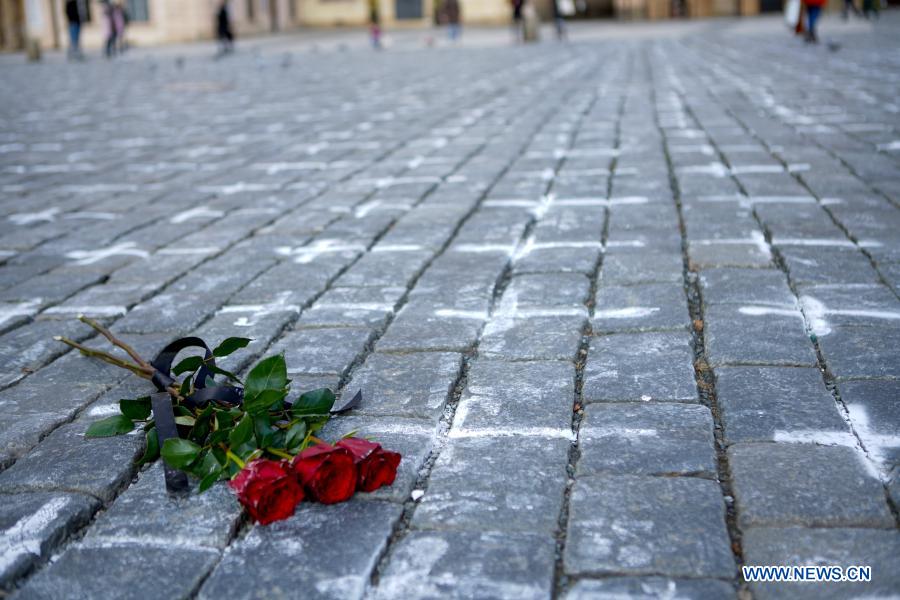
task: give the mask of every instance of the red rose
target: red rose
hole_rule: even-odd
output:
[[[358,490],[366,492],[372,492],[383,486],[390,485],[395,481],[398,466],[401,460],[401,454],[382,449],[381,445],[370,441],[358,438],[349,438],[339,441],[336,445],[351,452],[358,469]]]
[[[299,503],[304,499],[304,491],[285,462],[265,459],[258,459],[248,463],[228,484],[236,492],[238,499],[253,519],[261,524],[267,524],[290,517]]]
[[[291,465],[308,495],[313,499],[325,504],[339,503],[348,500],[355,492],[357,480],[357,473],[352,454],[347,450],[322,443],[302,451],[294,458]]]

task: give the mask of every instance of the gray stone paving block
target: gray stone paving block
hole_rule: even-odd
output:
[[[268,355],[284,352],[289,373],[299,373],[316,375],[335,374],[340,375],[345,373],[357,356],[361,354],[370,340],[373,332],[367,328],[318,328],[302,329],[285,333],[267,352]]]
[[[469,311],[434,307],[426,300],[420,298],[414,303],[409,303],[400,311],[376,346],[381,351],[398,351],[402,352],[429,351],[465,351],[470,349],[477,339],[488,314],[477,311]]]
[[[680,257],[682,244],[681,236],[676,222],[666,227],[640,229],[628,229],[611,227],[608,234],[606,250],[608,254],[631,253],[637,250],[648,253],[661,253],[673,255]]]
[[[588,299],[590,284],[588,278],[580,274],[557,274],[531,274],[515,276],[505,291],[503,300],[513,302],[518,308],[541,307],[582,307]]]
[[[332,442],[354,431],[354,436],[370,439],[381,444],[385,448],[400,453],[402,458],[394,484],[369,493],[358,493],[356,498],[363,499],[390,500],[396,502],[404,502],[409,498],[424,462],[432,451],[436,438],[436,428],[434,422],[425,420],[396,417],[379,418],[369,417],[342,416],[333,419],[317,434],[320,438]],[[345,391],[344,396],[356,392]]]
[[[431,471],[427,490],[416,509],[411,525],[419,529],[461,529],[471,531],[512,531],[553,533],[557,525],[567,479],[566,467],[570,445],[569,440],[514,436],[497,438],[483,437],[453,439],[442,451]]]
[[[789,246],[783,245],[778,248],[786,263],[791,279],[796,285],[809,284],[878,284],[877,274],[861,251],[854,248],[819,246]]]
[[[828,371],[837,378],[868,377],[900,377],[900,363],[896,356],[896,348],[900,347],[900,325],[885,327],[871,327],[835,326],[829,334],[818,338]]]
[[[701,271],[699,279],[703,301],[706,305],[723,304],[758,305],[762,304],[788,307],[796,305],[796,299],[788,286],[785,275],[780,270],[770,269],[723,268],[712,268]]]
[[[698,398],[693,366],[694,355],[689,333],[666,333],[615,334],[592,339],[585,368],[583,395],[585,401],[617,401],[660,400],[696,402]]]
[[[814,326],[820,336],[827,335],[828,330],[836,326],[844,326],[849,325],[879,327],[900,327],[900,301],[886,285],[804,286],[800,288],[800,301],[808,315],[817,321]]]
[[[772,367],[720,367],[715,370],[717,401],[722,414],[725,437],[728,443],[774,441],[779,435],[799,431],[833,432],[838,435],[847,435],[849,431],[833,397],[824,384],[820,370],[813,368]]]
[[[223,549],[230,541],[241,518],[241,510],[233,492],[222,482],[199,495],[196,491],[196,479],[191,478],[192,492],[187,496],[170,495],[166,490],[162,464],[158,461],[139,475],[138,481],[117,497],[111,506],[99,515],[84,537],[85,544],[93,546],[129,543],[139,546],[165,545],[170,544],[174,547],[196,546]]]
[[[595,333],[600,332],[666,330],[686,329],[691,325],[683,286],[677,283],[657,283],[626,286],[609,286],[602,283],[597,291],[592,326]]]
[[[96,499],[80,494],[27,493],[17,494],[2,493],[0,497],[0,528],[3,532],[0,542],[3,551],[0,566],[0,590],[10,590],[14,582],[34,567],[47,560],[60,543],[89,520],[99,503]]]
[[[204,339],[212,348],[229,337],[235,336],[248,338],[252,340],[248,346],[227,357],[215,360],[218,366],[235,373],[240,373],[262,355],[273,341],[282,334],[286,325],[296,318],[296,313],[292,311],[278,311],[269,313],[239,312],[220,312],[205,322],[197,331],[191,333]],[[221,375],[216,378],[222,380]],[[155,352],[164,346],[160,346]]]
[[[396,287],[368,288],[334,288],[317,300],[314,305],[305,311],[298,322],[298,326],[334,327],[363,326],[375,329],[381,328],[393,313],[393,308],[406,292],[405,288]]]
[[[300,592],[304,598],[360,598],[401,510],[400,506],[392,503],[351,501],[346,503],[328,506],[308,503],[301,504],[292,518],[266,526],[256,526],[246,537],[233,544],[200,590],[199,599],[233,597],[295,598]]]
[[[230,304],[251,305],[282,302],[288,305],[304,306],[310,302],[326,288],[327,282],[352,260],[329,254],[321,254],[313,262],[301,264],[286,262],[279,264],[251,281],[228,300]]]
[[[440,599],[445,598],[488,598],[500,600],[519,600],[523,598],[546,598],[551,595],[554,565],[554,541],[552,536],[525,533],[461,532],[412,532],[397,544],[389,564],[372,595],[379,600],[398,598]]]
[[[788,526],[792,525],[836,527],[847,526],[870,527],[893,527],[893,519],[885,501],[884,490],[879,480],[869,471],[862,455],[855,448],[843,446],[819,446],[807,443],[778,443],[774,444],[738,444],[728,450],[738,514],[742,526]],[[827,444],[835,437],[809,431],[809,441],[815,441],[817,434]],[[852,438],[844,434],[844,443],[852,443]]]
[[[838,387],[842,400],[846,406],[856,434],[861,438],[867,450],[877,461],[885,463],[889,468],[900,464],[900,401],[900,381],[892,380],[862,380],[841,382]]]
[[[23,599],[88,598],[107,597],[137,600],[152,595],[169,598],[188,598],[218,560],[219,552],[208,549],[111,544],[95,547],[80,545],[68,550],[50,566],[31,578],[17,596]]]
[[[23,378],[69,350],[67,346],[54,340],[53,336],[64,336],[79,342],[83,341],[92,335],[94,331],[79,322],[73,321],[36,321],[0,336],[0,385],[8,385]]]
[[[713,436],[713,419],[708,407],[694,405],[651,403],[593,404],[588,406],[579,431],[580,445],[579,474],[610,474],[653,475],[688,474],[711,478],[716,477],[716,459]]]
[[[757,306],[713,305],[704,308],[704,327],[706,350],[711,365],[747,364],[810,366],[817,364],[814,348],[805,330],[803,316],[798,308],[784,308],[761,305]]]
[[[538,242],[537,247],[530,249],[527,253],[517,258],[515,265],[516,274],[535,273],[579,273],[590,277],[596,269],[601,255],[600,239],[594,242],[589,242],[583,247],[576,246],[566,247],[542,246],[545,242]]]
[[[612,252],[612,247],[609,254],[604,257],[600,274],[600,281],[602,285],[631,284],[661,282],[675,282],[681,284],[683,280],[683,261],[680,254],[654,253],[634,249],[630,251]]]
[[[0,489],[11,492],[22,491],[73,491],[92,495],[104,501],[110,500],[124,483],[129,480],[134,469],[133,462],[143,452],[144,438],[135,434],[115,437],[86,439],[84,433],[90,423],[100,418],[89,413],[85,416],[55,430],[30,452],[0,474]]]
[[[567,434],[570,430],[574,398],[575,364],[558,361],[505,362],[497,360],[477,359],[469,368],[466,385],[454,418],[453,431],[459,434],[480,431],[510,431],[549,428],[549,435]]]
[[[580,477],[573,488],[564,561],[566,573],[587,574],[665,575],[673,577],[733,577],[735,567],[725,523],[725,506],[718,483],[706,480],[689,478],[662,478],[627,476],[605,476],[601,477]]]
[[[750,584],[754,597],[762,600],[775,599],[821,599],[895,597],[900,585],[900,572],[897,568],[900,551],[900,533],[894,530],[848,529],[814,529],[792,527],[788,528],[751,528],[745,531],[742,542],[746,565],[824,566],[871,566],[872,581],[867,583],[833,582],[776,583],[772,582]]]
[[[600,580],[580,579],[565,595],[566,600],[653,600],[670,597],[682,600],[704,600],[712,598],[725,599],[737,597],[734,587],[726,582],[709,579],[675,579],[659,577],[613,577]]]
[[[376,352],[369,355],[363,365],[355,371],[346,389],[353,393],[360,388],[363,392],[363,404],[355,411],[363,415],[384,416],[403,416],[434,420],[439,418],[457,380],[462,360],[461,355],[453,353],[417,353],[398,355]]]
[[[433,252],[423,250],[407,251],[403,250],[391,251],[391,245],[376,245],[373,249],[336,280],[334,285],[338,287],[384,287],[395,286],[406,287],[432,257]],[[379,252],[380,247],[386,251]]]
[[[218,309],[227,299],[223,296],[212,296],[204,294],[167,292],[159,294],[136,306],[122,319],[116,325],[116,330],[127,333],[154,333],[165,332],[182,335],[198,326]]]
[[[587,321],[586,317],[570,316],[559,316],[512,318],[501,317],[493,317],[485,327],[478,348],[479,355],[491,358],[499,358],[511,360],[575,360],[582,338],[582,332]]]
[[[688,248],[691,268],[695,270],[716,267],[740,267],[763,268],[772,266],[771,254],[766,246],[760,245],[763,241],[761,234],[759,242],[747,237],[746,243],[733,239],[726,240],[708,239],[689,239]]]

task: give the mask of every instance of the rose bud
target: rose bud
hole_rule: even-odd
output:
[[[398,466],[401,460],[401,455],[395,452],[384,450],[380,444],[357,438],[349,438],[339,441],[336,446],[347,449],[353,455],[358,471],[358,480],[357,489],[366,492],[372,492],[383,486],[390,485],[395,481]]]
[[[248,463],[228,484],[235,491],[238,499],[253,519],[263,525],[290,517],[299,503],[304,499],[304,492],[286,462],[264,459],[258,459]]]
[[[331,504],[346,501],[352,496],[356,488],[357,478],[357,471],[352,455],[348,450],[321,443],[300,452],[292,461],[291,465],[309,497],[324,504]]]

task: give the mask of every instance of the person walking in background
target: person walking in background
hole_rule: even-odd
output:
[[[809,43],[818,43],[817,29],[816,28],[825,0],[805,0],[806,11],[807,15],[807,30],[805,40]]]
[[[369,0],[370,34],[371,43],[374,49],[378,50],[382,48],[381,37],[380,14],[378,4],[378,0]]]
[[[227,54],[233,51],[234,36],[232,31],[228,5],[228,0],[223,0],[220,4],[216,19],[216,34],[219,45],[219,56]]]
[[[575,11],[573,0],[551,0],[552,9],[557,38],[560,42],[567,39],[567,30],[565,21],[565,17],[573,15]]]
[[[512,29],[514,41],[519,42],[523,41],[523,14],[524,0],[510,0],[512,9]]]
[[[874,0],[863,0],[863,8],[862,12],[866,19],[872,18],[877,19],[879,18],[879,13],[878,2]]]
[[[451,41],[457,41],[461,34],[461,7],[458,0],[445,0],[443,8],[448,28],[448,35]]]
[[[105,54],[108,59],[114,56],[116,48],[116,30],[114,8],[110,0],[102,0],[102,5],[105,39]]]
[[[858,17],[862,17],[862,13],[856,6],[854,0],[844,0],[842,12],[842,16],[845,21],[849,19],[849,13],[851,12]]]
[[[65,7],[65,12],[68,23],[70,44],[68,51],[68,58],[71,60],[83,60],[83,56],[80,45],[81,23],[82,23],[80,11],[77,0],[66,0]]]
[[[123,54],[127,48],[126,33],[127,26],[129,22],[129,14],[120,0],[116,0],[113,5],[113,16],[115,28],[116,42],[116,49],[119,54]]]

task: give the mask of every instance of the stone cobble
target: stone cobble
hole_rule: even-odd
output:
[[[873,28],[825,23],[835,51],[799,45],[770,20],[771,31],[722,21],[684,37],[673,24],[642,38],[507,47],[397,48],[381,53],[296,47],[283,52],[264,46],[216,62],[196,52],[174,59],[163,51],[139,51],[116,62],[0,64],[0,474],[0,597],[218,598],[764,598],[884,596],[900,594],[900,382],[900,125],[898,17],[889,11]],[[263,528],[247,522],[226,485],[182,499],[165,494],[160,463],[138,468],[142,435],[85,440],[84,429],[147,387],[108,366],[67,351],[53,336],[100,342],[73,318],[81,313],[101,320],[148,356],[176,336],[253,337],[246,350],[222,362],[238,373],[267,353],[285,352],[295,388],[333,387],[345,399],[361,388],[363,403],[321,432],[328,440],[358,430],[404,455],[395,485],[332,507],[303,503],[292,518]],[[852,584],[746,583],[741,565],[872,565],[873,582]]]

